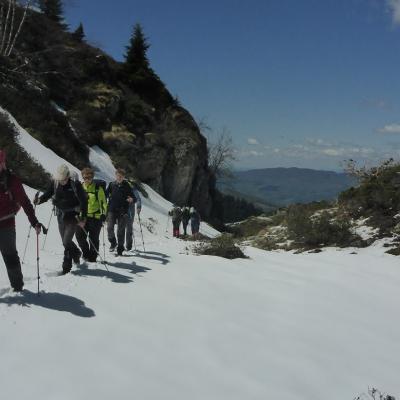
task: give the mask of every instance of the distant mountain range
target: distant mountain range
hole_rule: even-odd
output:
[[[329,200],[335,199],[339,193],[357,184],[357,180],[344,173],[300,168],[267,168],[244,171],[238,171],[234,172],[234,179],[227,183],[220,183],[219,187],[222,192],[238,196],[253,202],[265,209],[271,208],[271,205],[280,206],[285,206],[295,203],[306,203],[314,201]]]

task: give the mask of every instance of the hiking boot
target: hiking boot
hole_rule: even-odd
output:
[[[83,253],[82,256],[83,260],[86,261],[90,261],[91,258],[91,254],[89,253]]]
[[[71,268],[65,268],[63,267],[61,274],[64,275],[68,274],[71,270]]]
[[[110,252],[116,251],[115,250],[117,246],[116,244],[112,244],[109,249]]]
[[[15,286],[17,287],[13,287],[13,292],[22,292],[23,288],[23,286]]]
[[[72,259],[75,264],[80,264],[80,258],[82,254],[80,251],[75,252],[72,256]]]
[[[96,262],[97,260],[97,254],[92,254],[94,255],[90,255],[87,259],[88,262]]]
[[[71,271],[72,267],[72,262],[71,258],[67,257],[68,258],[64,258],[62,265],[62,273],[63,275],[69,273]]]
[[[125,247],[122,247],[118,246],[117,251],[117,255],[120,256],[123,254],[124,248]]]
[[[132,249],[132,245],[130,246],[126,246],[126,251],[131,251]]]

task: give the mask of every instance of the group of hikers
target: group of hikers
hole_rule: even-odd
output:
[[[191,226],[191,231],[193,237],[197,238],[199,234],[200,222],[200,215],[197,210],[193,207],[182,207],[174,206],[172,210],[167,214],[171,217],[173,226],[173,236],[179,238],[180,236],[180,228],[181,222],[183,227],[183,233],[186,237],[187,233],[187,227],[190,220]]]
[[[122,255],[124,251],[132,250],[134,237],[133,226],[136,211],[140,222],[140,215],[142,207],[141,197],[135,183],[127,180],[123,169],[119,168],[115,170],[115,180],[107,185],[105,181],[94,178],[94,169],[87,167],[81,171],[83,182],[79,181],[77,174],[71,172],[68,166],[63,164],[58,167],[51,183],[47,190],[40,196],[38,191],[33,201],[33,206],[24,189],[21,180],[11,171],[6,167],[6,152],[0,149],[0,248],[7,270],[11,286],[16,293],[22,290],[24,285],[21,265],[16,246],[16,236],[15,217],[18,211],[22,207],[37,235],[46,231],[44,225],[39,222],[35,214],[35,207],[52,199],[53,205],[53,211],[57,217],[59,231],[64,249],[64,255],[62,265],[62,273],[66,274],[72,270],[72,263],[79,264],[81,257],[87,262],[96,262],[99,252],[100,234],[103,224],[107,223],[107,234],[111,252],[116,251],[116,255]],[[175,207],[169,212],[173,225],[173,237],[180,237],[179,228],[182,221],[185,235],[189,221],[191,221],[192,234],[196,236],[199,232],[200,216],[194,208],[182,207]],[[78,243],[79,247],[73,242],[74,236]],[[118,228],[115,236],[115,224]]]
[[[140,216],[141,208],[141,198],[137,189],[132,183],[125,179],[125,170],[117,169],[115,173],[115,180],[107,185],[103,180],[94,180],[94,170],[87,167],[81,171],[83,183],[73,177],[67,165],[63,164],[57,170],[52,183],[45,193],[35,198],[34,205],[42,204],[52,198],[57,217],[59,230],[65,251],[62,267],[64,273],[68,273],[72,267],[72,262],[79,263],[81,255],[85,261],[95,262],[99,253],[99,237],[103,224],[107,221],[107,233],[110,244],[110,251],[116,250],[117,255],[122,255],[123,251],[132,249],[133,235],[133,226],[136,204],[136,212]],[[75,235],[79,248],[73,241]],[[115,236],[115,225],[117,225],[117,236]]]

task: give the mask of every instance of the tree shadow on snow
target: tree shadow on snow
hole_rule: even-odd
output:
[[[21,293],[11,296],[0,298],[0,303],[7,304],[8,306],[17,305],[23,306],[25,307],[38,306],[58,311],[67,312],[80,317],[90,318],[95,316],[95,312],[91,309],[85,306],[85,303],[81,300],[71,296],[59,293],[45,292],[44,291],[40,292],[40,296],[28,290],[24,289]]]

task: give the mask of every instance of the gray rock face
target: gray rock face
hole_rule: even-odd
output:
[[[171,110],[164,122],[165,129],[163,135],[166,143],[169,148],[167,164],[163,171],[163,191],[166,197],[178,205],[194,205],[204,214],[208,215],[207,206],[210,201],[208,171],[206,167],[207,163],[207,149],[205,139],[201,136],[198,128],[195,122],[188,112],[181,108]],[[207,185],[203,184],[207,181]]]
[[[173,203],[182,206],[188,205],[196,207],[204,217],[209,215],[212,204],[210,192],[210,185],[209,172],[207,166],[207,148],[206,141],[200,133],[196,123],[188,112],[180,107],[174,108],[170,107],[165,113],[161,122],[155,123],[152,132],[148,132],[143,135],[137,135],[128,131],[127,127],[114,126],[112,131],[105,133],[103,137],[106,147],[116,165],[121,166],[141,181],[146,183]]]

